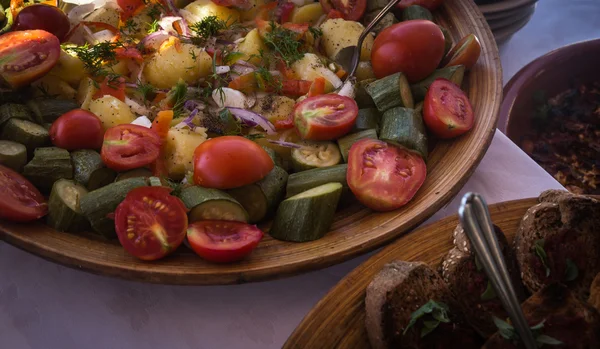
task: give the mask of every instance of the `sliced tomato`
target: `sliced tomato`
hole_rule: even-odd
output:
[[[126,59],[131,59],[139,63],[143,62],[143,57],[141,53],[137,48],[129,46],[125,47],[119,47],[114,50],[116,58],[119,60]]]
[[[284,80],[280,83],[282,83],[281,94],[298,97],[309,93],[311,87],[313,83],[311,81],[303,80],[291,79],[293,80]]]
[[[35,220],[45,216],[48,212],[48,207],[44,198],[37,188],[24,177],[18,173],[7,167],[0,165],[0,197],[3,197],[0,201],[0,219],[3,219],[16,222],[26,222]]]
[[[344,19],[347,20],[357,21],[361,19],[366,9],[367,0],[320,0],[324,12],[330,14],[332,10],[339,11]]]
[[[442,78],[434,80],[427,92],[424,100],[423,109],[423,119],[429,131],[438,137],[446,139],[456,137],[463,134],[471,129],[474,124],[474,115],[472,107],[467,95],[457,85],[450,81]]]
[[[481,47],[478,38],[474,34],[470,34],[459,41],[448,53],[440,65],[445,66],[452,66],[461,65],[465,66],[465,69],[471,69],[477,61],[481,52]]]
[[[311,97],[324,94],[325,92],[325,79],[322,77],[317,77],[313,82],[310,88],[308,93],[308,97]]]
[[[128,124],[123,124],[108,129],[105,134],[101,151],[101,155],[104,162],[108,167],[116,171],[124,171],[141,167],[146,166],[157,160],[160,152],[161,140],[157,133],[143,126]]]
[[[239,222],[208,220],[206,221],[198,221],[189,225],[187,232],[188,241],[192,249],[200,256],[208,261],[218,263],[228,263],[238,261],[250,254],[257,246],[264,234],[262,231],[255,226]]]
[[[242,92],[249,93],[258,91],[258,84],[254,72],[251,72],[240,76],[234,79],[229,83],[228,87]]]
[[[135,188],[128,193],[124,201],[119,204],[115,212],[115,226],[118,238],[121,244],[128,253],[142,260],[156,260],[162,258],[176,250],[181,244],[185,238],[188,224],[187,209],[179,198],[170,195],[171,188],[154,186]]]
[[[355,101],[351,98],[334,94],[327,94],[308,98],[296,105],[294,109],[294,123],[300,134],[303,139],[316,140],[333,140],[341,137],[349,132],[353,126],[358,114],[358,107]]]
[[[268,26],[270,26],[268,20],[272,18],[273,16],[272,15],[273,11],[277,8],[278,2],[276,1],[272,1],[274,2],[267,3],[259,7],[258,11],[257,12],[255,20],[257,21],[257,25],[260,24],[258,27],[260,33],[261,31],[261,26],[263,30],[264,29]]]
[[[352,192],[362,204],[376,211],[388,211],[400,208],[412,199],[425,180],[426,176],[426,165],[422,158],[416,153],[405,149],[379,140],[363,139],[353,144],[349,151],[347,178],[348,185]]]
[[[143,0],[117,0],[117,3],[122,10],[121,17],[124,21],[132,17],[136,14],[138,13],[141,8],[145,7],[145,4]]]
[[[122,76],[116,79],[110,79],[109,77],[105,77],[98,90],[93,96],[93,99],[97,99],[102,97],[106,95],[110,95],[122,101],[125,101],[125,95],[126,97],[125,88],[125,80]]]
[[[285,23],[290,22],[292,14],[295,8],[295,7],[294,3],[290,2],[285,2],[278,7],[279,21],[281,23]]]
[[[289,67],[286,64],[283,60],[277,60],[276,66],[277,70],[281,72],[285,79],[292,80],[297,78],[297,77],[294,71]]]

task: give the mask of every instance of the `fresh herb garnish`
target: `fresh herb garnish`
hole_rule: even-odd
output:
[[[430,333],[438,327],[440,323],[449,323],[450,321],[448,314],[449,309],[447,305],[443,303],[431,300],[411,314],[411,318],[408,324],[403,331],[403,336],[412,327],[416,324],[419,319],[422,319],[423,327],[421,330],[421,338]]]
[[[579,275],[579,271],[577,266],[572,260],[567,258],[566,261],[566,267],[564,281],[574,281]]]
[[[174,118],[180,117],[183,111],[184,104],[186,99],[187,90],[187,86],[184,80],[180,79],[179,80],[176,85],[167,93],[167,97],[165,98],[165,102],[172,107],[174,114]]]
[[[314,39],[316,39],[322,36],[323,34],[322,30],[320,28],[314,27],[309,27],[309,32],[313,35]]]
[[[131,34],[138,31],[139,30],[139,26],[137,22],[132,18],[131,18],[126,21],[120,29],[121,33],[126,34]]]
[[[163,9],[161,5],[157,4],[154,5],[148,8],[148,13],[147,11],[148,16],[154,21],[157,21],[160,17],[163,11],[162,12]]]
[[[103,68],[103,64],[116,62],[116,56],[115,49],[124,47],[122,42],[117,41],[115,42],[102,42],[92,45],[87,44],[80,46],[71,46],[65,47],[65,50],[75,53],[77,56],[83,63],[86,69],[93,75],[101,75],[105,76],[110,74]]]
[[[550,270],[548,262],[547,255],[544,249],[545,239],[541,239],[534,242],[534,252],[541,262],[545,268],[546,272],[546,276],[547,278],[550,274]]]
[[[498,329],[499,333],[503,338],[516,344],[520,341],[520,337],[517,332],[512,325],[494,316],[493,317],[494,323]],[[540,347],[545,344],[552,345],[559,345],[564,344],[558,340],[547,335],[541,334],[544,327],[545,320],[530,328],[532,332],[537,343]]]
[[[136,90],[143,98],[144,103],[146,103],[148,99],[148,97],[156,92],[156,88],[152,85],[148,83],[138,83]]]
[[[283,87],[281,79],[276,79],[270,71],[264,67],[259,67],[254,73],[258,86],[260,90],[265,91],[273,90],[277,93],[281,91]]]
[[[190,26],[190,30],[192,30],[197,37],[205,39],[215,36],[222,30],[227,29],[227,22],[218,18],[217,16],[208,16]]]
[[[159,30],[160,27],[159,26],[158,20],[154,20],[153,22],[149,24],[148,34],[151,34]]]
[[[280,59],[288,66],[303,58],[305,51],[303,43],[298,37],[298,33],[288,29],[279,26],[272,21],[269,26],[271,30],[265,34],[264,41],[266,46],[277,53]]]
[[[481,300],[486,301],[493,299],[497,297],[495,290],[492,285],[490,281],[488,280],[486,289],[481,295]]]

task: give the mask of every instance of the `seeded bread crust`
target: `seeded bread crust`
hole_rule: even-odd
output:
[[[595,278],[590,289],[590,299],[589,297],[588,303],[593,306],[599,311],[600,311],[600,273],[598,273]]]

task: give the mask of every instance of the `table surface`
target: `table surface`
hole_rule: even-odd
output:
[[[160,348],[193,349],[234,348],[261,349],[280,348],[308,311],[345,275],[373,253],[352,260],[333,267],[281,280],[244,285],[200,287],[151,285],[98,276],[56,265],[0,242],[0,349],[109,349]],[[500,48],[505,82],[523,66],[536,57],[565,44],[600,36],[600,26],[597,21],[600,5],[597,0],[544,0],[539,2],[536,11],[529,24]],[[562,187],[498,130],[485,157],[460,194],[470,191],[480,192],[490,203],[536,196],[543,190]],[[428,223],[456,212],[461,195],[431,218]]]

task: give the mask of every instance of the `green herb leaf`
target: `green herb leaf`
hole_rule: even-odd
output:
[[[486,301],[491,300],[497,297],[495,290],[492,285],[490,280],[488,280],[486,289],[481,295],[481,300]]]
[[[543,239],[539,239],[541,240],[537,240],[534,244],[534,252],[541,262],[546,269],[546,276],[547,278],[550,274],[550,269],[548,264],[547,255],[544,249],[545,240]]]
[[[539,335],[538,337],[537,335],[536,342],[541,345],[540,346],[544,344],[553,345],[560,345],[564,343],[552,337],[545,335]]]
[[[574,281],[579,275],[579,271],[577,265],[571,260],[567,258],[566,261],[566,267],[564,281]]]
[[[530,327],[532,331],[541,331],[544,327],[544,325],[546,322],[545,318],[543,321],[538,324]]]
[[[510,341],[514,341],[519,339],[519,337],[515,330],[513,326],[506,322],[495,316],[492,317],[493,321],[499,331],[499,334],[505,339]]]
[[[440,322],[438,321],[423,321],[423,325],[424,325],[421,330],[421,338],[425,337],[426,335],[430,333],[438,327]]]
[[[223,30],[227,28],[227,22],[220,19],[215,15],[206,17],[190,26],[190,30],[191,30],[195,33],[197,37],[204,39],[217,35],[219,31]]]
[[[264,39],[265,45],[269,48],[278,53],[280,59],[284,61],[287,66],[289,66],[295,62],[303,58],[305,51],[302,40],[299,40],[297,32],[278,26],[273,22],[271,22],[270,27],[271,31],[266,33]]]
[[[425,304],[411,314],[411,318],[403,332],[404,335],[412,327],[415,325],[418,320],[428,315],[435,320],[423,319],[424,326],[421,333],[422,337],[426,335],[435,329],[439,324],[441,322],[447,323],[451,321],[448,316],[449,307],[445,304],[440,302],[436,302],[433,300],[431,300]],[[431,324],[435,322],[435,327]],[[426,321],[430,324],[425,324]]]
[[[183,110],[183,106],[185,102],[187,91],[187,85],[183,79],[179,79],[177,83],[167,94],[165,101],[168,105],[172,105],[172,107],[174,114],[174,118],[181,116]]]

